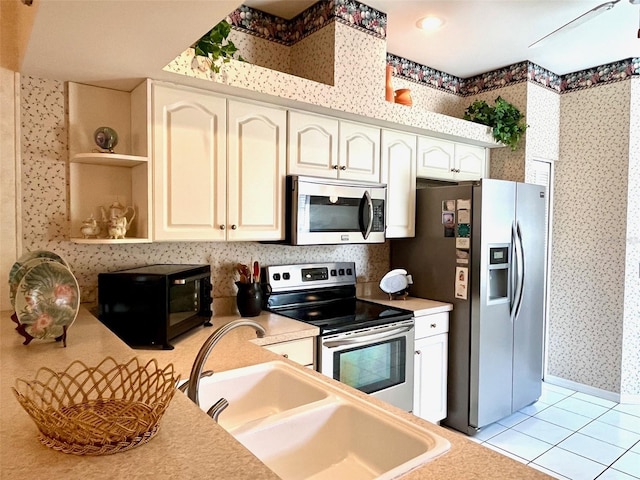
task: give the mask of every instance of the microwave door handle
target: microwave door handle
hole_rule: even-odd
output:
[[[373,224],[373,202],[370,194],[368,190],[365,190],[361,203],[366,201],[366,206],[368,213],[368,221],[366,227],[364,225],[364,208],[361,208],[360,211],[361,218],[360,219],[360,224],[363,231],[361,232],[364,238],[367,239],[372,230]]]

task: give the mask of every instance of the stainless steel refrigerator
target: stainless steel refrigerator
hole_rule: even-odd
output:
[[[450,315],[448,381],[448,414],[442,423],[462,432],[470,434],[536,401],[540,397],[543,360],[543,327],[546,235],[545,202],[546,188],[542,186],[490,179],[478,182],[449,186],[434,186],[417,190],[416,238],[393,240],[391,244],[391,263],[393,268],[404,268],[413,276],[410,295],[452,303],[454,307]]]

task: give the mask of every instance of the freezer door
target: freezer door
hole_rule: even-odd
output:
[[[545,203],[546,187],[530,184],[517,184],[516,224],[522,255],[518,268],[522,273],[522,293],[520,303],[517,307],[517,314],[514,318],[513,351],[513,412],[536,401],[541,396],[541,388],[543,361],[545,254],[545,238],[546,234],[545,213]]]
[[[510,261],[513,253],[512,244],[512,233],[516,211],[516,184],[512,182],[485,179],[479,188],[474,190],[472,240],[473,257],[479,262],[472,269],[472,285],[477,287],[472,290],[470,393],[469,426],[480,428],[512,414],[512,383],[513,325],[511,319],[512,289]],[[508,265],[501,264],[503,260]]]

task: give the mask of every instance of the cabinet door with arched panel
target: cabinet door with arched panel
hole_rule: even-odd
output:
[[[338,119],[302,112],[289,110],[288,115],[288,147],[287,170],[288,174],[315,176],[326,178],[337,178],[339,169],[338,150],[339,123]]]

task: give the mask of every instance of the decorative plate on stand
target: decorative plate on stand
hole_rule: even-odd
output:
[[[34,338],[41,339],[53,338],[57,341],[62,340],[65,347],[66,343],[67,330],[75,320],[79,309],[80,299],[79,287],[76,279],[68,268],[58,262],[43,262],[29,269],[20,282],[15,300],[15,309],[19,324],[17,331],[25,337],[24,345],[29,344]]]

